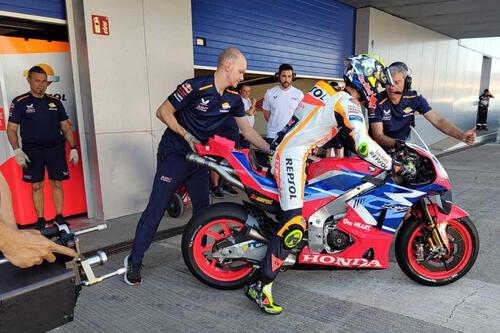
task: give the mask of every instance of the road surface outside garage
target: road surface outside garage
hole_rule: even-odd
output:
[[[141,287],[129,287],[117,278],[83,290],[75,310],[75,321],[53,332],[312,332],[500,332],[500,250],[498,246],[500,234],[500,218],[498,212],[500,208],[500,145],[488,144],[440,158],[454,183],[453,197],[456,203],[469,212],[479,231],[481,246],[479,256],[473,269],[461,280],[445,287],[429,287],[418,285],[404,275],[391,255],[391,268],[380,271],[304,271],[292,270],[280,275],[275,283],[274,294],[285,310],[279,317],[262,314],[240,291],[219,291],[205,286],[192,277],[183,262],[180,250],[180,235],[153,244],[145,259],[143,274],[144,282]],[[121,265],[125,252],[111,257],[104,270]]]

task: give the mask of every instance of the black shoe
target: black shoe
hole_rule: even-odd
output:
[[[212,190],[211,195],[216,199],[223,199],[224,197],[224,193],[223,195],[222,190],[219,186],[218,188]]]
[[[481,130],[482,128],[482,126],[481,125],[477,125],[476,128],[476,130]]]
[[[129,255],[127,255],[124,260],[124,266],[127,270],[125,274],[124,275],[124,282],[129,285],[134,286],[138,286],[142,284],[141,270],[143,266],[142,267],[142,262],[138,263],[135,263],[130,260],[129,259]]]
[[[62,214],[57,214],[54,219],[53,222],[57,223],[59,225],[65,225],[70,226],[70,225],[67,221],[63,216]]]
[[[225,193],[231,196],[235,196],[239,194],[238,193],[231,185],[227,184],[225,184],[224,186],[223,184],[223,189],[224,193]]]
[[[482,128],[483,130],[488,131],[488,128],[484,125]]]
[[[44,229],[47,223],[45,219],[43,218],[45,217],[39,217],[36,223],[35,224],[34,228],[40,230]]]

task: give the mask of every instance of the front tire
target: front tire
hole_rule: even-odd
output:
[[[449,246],[448,253],[441,259],[434,259],[424,260],[418,259],[417,251],[423,251],[423,257],[427,258],[429,254],[426,237],[424,237],[422,231],[426,226],[413,216],[404,222],[400,230],[396,239],[395,249],[397,262],[405,274],[413,280],[421,284],[429,286],[439,286],[449,284],[458,280],[464,276],[473,266],[477,257],[479,249],[479,239],[477,231],[471,220],[467,217],[452,219],[447,221],[448,225],[446,231],[449,241]]]
[[[183,233],[182,242],[182,253],[184,261],[189,270],[198,280],[207,285],[214,288],[227,290],[238,289],[246,285],[250,277],[255,270],[252,266],[245,266],[243,261],[241,269],[231,269],[221,266],[216,259],[212,257],[212,248],[215,243],[241,230],[244,226],[247,217],[243,206],[235,203],[224,202],[216,204],[210,206],[197,216],[192,218],[188,223]]]

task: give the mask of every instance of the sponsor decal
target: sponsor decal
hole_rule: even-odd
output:
[[[170,183],[172,182],[172,178],[167,176],[162,175],[160,178],[161,181],[165,182]]]
[[[174,97],[180,102],[185,97],[192,91],[192,86],[188,83],[186,82],[179,86],[178,87],[176,91],[175,90]]]
[[[322,101],[324,101],[325,96],[326,98],[327,93],[323,91],[320,87],[316,86],[314,86],[309,92],[313,97]]]
[[[296,192],[297,192],[295,181],[295,177],[294,170],[293,160],[289,158],[286,158],[286,165],[285,163],[286,169],[286,177],[288,185],[289,198],[292,199],[297,198]]]
[[[222,109],[230,109],[230,104],[228,102],[224,102],[223,104],[222,102]]]
[[[413,112],[413,109],[410,107],[406,107],[403,111],[404,113],[408,113]]]
[[[389,109],[387,110],[383,110],[383,115],[382,120],[391,120],[392,116],[391,115],[391,110]]]
[[[28,180],[32,179],[32,175],[25,175],[27,174],[23,175],[23,179],[28,179]]]
[[[34,104],[29,104],[31,105],[26,105],[26,111],[24,112],[29,113],[35,113],[36,111],[36,110],[33,105]]]
[[[355,106],[349,106],[348,109],[348,114],[351,114],[362,115],[361,109],[359,107]]]
[[[378,154],[378,152],[372,151],[370,151],[369,154],[378,166],[383,169],[387,169],[387,160],[383,157]]]
[[[372,227],[368,225],[361,222],[354,222],[350,221],[347,219],[343,219],[342,222],[343,224],[361,229],[365,231],[369,231],[373,228]]]
[[[358,148],[358,152],[361,156],[365,157],[367,156],[369,151],[368,146],[366,142],[362,142],[359,146]]]
[[[305,254],[300,257],[300,263],[304,263],[321,264],[338,266],[345,267],[381,268],[383,267],[379,260],[370,260],[363,258],[349,258],[337,257],[333,255],[325,254]]]
[[[249,251],[248,250],[260,248],[260,247],[265,246],[265,244],[261,242],[255,241],[251,241],[248,243],[243,245],[242,248],[245,253]]]
[[[363,118],[361,116],[355,115],[349,115],[349,118],[348,116],[349,121],[356,121],[363,122]]]
[[[68,176],[69,172],[68,171],[64,171],[62,172],[63,176]]]
[[[196,109],[202,112],[206,112],[208,109],[208,105],[210,101],[211,100],[206,100],[203,98],[202,97],[200,102],[196,107]]]
[[[267,205],[272,205],[274,200],[266,198],[258,196],[255,194],[251,194],[250,197],[250,199]]]
[[[275,95],[274,94],[273,99],[275,99],[279,96]]]
[[[57,111],[58,109],[56,104],[52,102],[48,104],[48,109],[52,111]]]

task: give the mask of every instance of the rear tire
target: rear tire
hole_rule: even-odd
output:
[[[213,288],[227,290],[238,289],[246,285],[249,279],[255,270],[253,267],[243,267],[237,270],[230,270],[219,265],[215,259],[211,258],[212,251],[209,247],[216,242],[227,237],[242,229],[247,217],[243,205],[235,203],[224,202],[216,204],[210,206],[197,216],[193,217],[187,224],[182,237],[182,253],[184,261],[190,272],[201,282]]]
[[[185,207],[184,203],[181,196],[179,194],[175,193],[174,194],[168,204],[167,211],[168,214],[173,218],[177,218],[181,216],[183,214]]]
[[[447,233],[450,244],[449,254],[445,255],[446,268],[442,259],[434,259],[418,262],[416,258],[416,251],[417,247],[426,248],[426,243],[421,231],[425,226],[412,216],[404,222],[396,238],[395,251],[397,262],[405,274],[413,280],[421,284],[429,286],[439,286],[449,284],[458,280],[464,276],[473,266],[477,257],[479,250],[479,239],[477,230],[469,217],[464,217],[456,219],[452,219],[448,221]],[[424,250],[424,258],[429,252]]]

